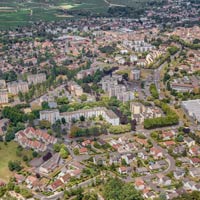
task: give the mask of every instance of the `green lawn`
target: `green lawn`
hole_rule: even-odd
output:
[[[24,161],[23,163],[22,159],[23,155],[26,155],[30,157],[31,153],[31,151],[22,151],[22,156],[20,157],[19,158],[16,154],[16,150],[18,145],[16,142],[13,141],[6,144],[8,145],[6,145],[2,142],[0,142],[0,179],[5,180],[3,181],[8,181],[11,176],[12,178],[12,175],[13,173],[9,171],[8,167],[8,163],[10,160],[15,161],[13,160],[18,160],[22,162],[24,165]]]

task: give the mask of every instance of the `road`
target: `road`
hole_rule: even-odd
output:
[[[115,4],[111,3],[107,0],[105,0],[103,1],[109,5],[109,7],[126,7],[126,5],[120,4]]]
[[[161,66],[160,64],[160,67],[154,70],[154,82],[156,86],[157,90],[159,93],[160,99],[163,99],[164,97],[164,95],[160,92],[161,90],[160,84],[162,80],[161,79],[161,71],[162,73],[164,66],[169,62],[165,61]],[[177,57],[180,52],[179,50],[177,53],[176,53],[170,57],[172,63],[172,61],[173,61],[175,57]]]

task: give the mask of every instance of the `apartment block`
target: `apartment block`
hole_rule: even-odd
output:
[[[8,94],[7,90],[0,90],[0,104],[4,104],[8,103]]]
[[[23,81],[15,81],[7,83],[8,91],[9,93],[15,95],[19,93],[20,92],[24,93],[28,92],[29,88],[28,87],[28,83]]]
[[[40,111],[40,120],[46,120],[52,123],[52,124],[55,123],[56,120],[64,118],[66,121],[66,122],[70,123],[73,121],[71,120],[76,120],[83,116],[86,118],[95,117],[102,115],[103,118],[109,123],[113,125],[119,125],[119,117],[111,110],[107,110],[106,108],[102,107],[99,107],[95,108],[83,110],[80,110],[72,112],[59,113],[59,111],[57,110],[52,110]]]
[[[39,73],[41,74],[36,74],[28,75],[27,80],[28,80],[28,84],[31,85],[31,84],[35,85],[39,83],[45,82],[46,80],[46,74],[44,73]]]

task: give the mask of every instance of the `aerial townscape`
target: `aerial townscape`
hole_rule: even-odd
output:
[[[200,0],[52,0],[0,0],[0,200],[147,200],[200,200]]]

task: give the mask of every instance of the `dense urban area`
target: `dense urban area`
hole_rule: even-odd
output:
[[[2,28],[1,12],[0,15],[0,71],[0,200],[62,200],[66,199],[75,200],[143,200],[147,199],[162,200],[200,200],[200,2],[196,0],[171,0],[153,1],[141,7],[130,6],[132,1],[126,0],[123,5],[120,0],[108,0],[103,3],[109,4],[105,12],[94,12],[83,9],[59,9],[60,14],[74,16],[59,20],[35,20],[22,26],[18,23],[15,27],[6,25]],[[0,12],[5,9],[0,2]],[[76,1],[78,5],[84,1]],[[21,1],[19,7],[26,1]]]

